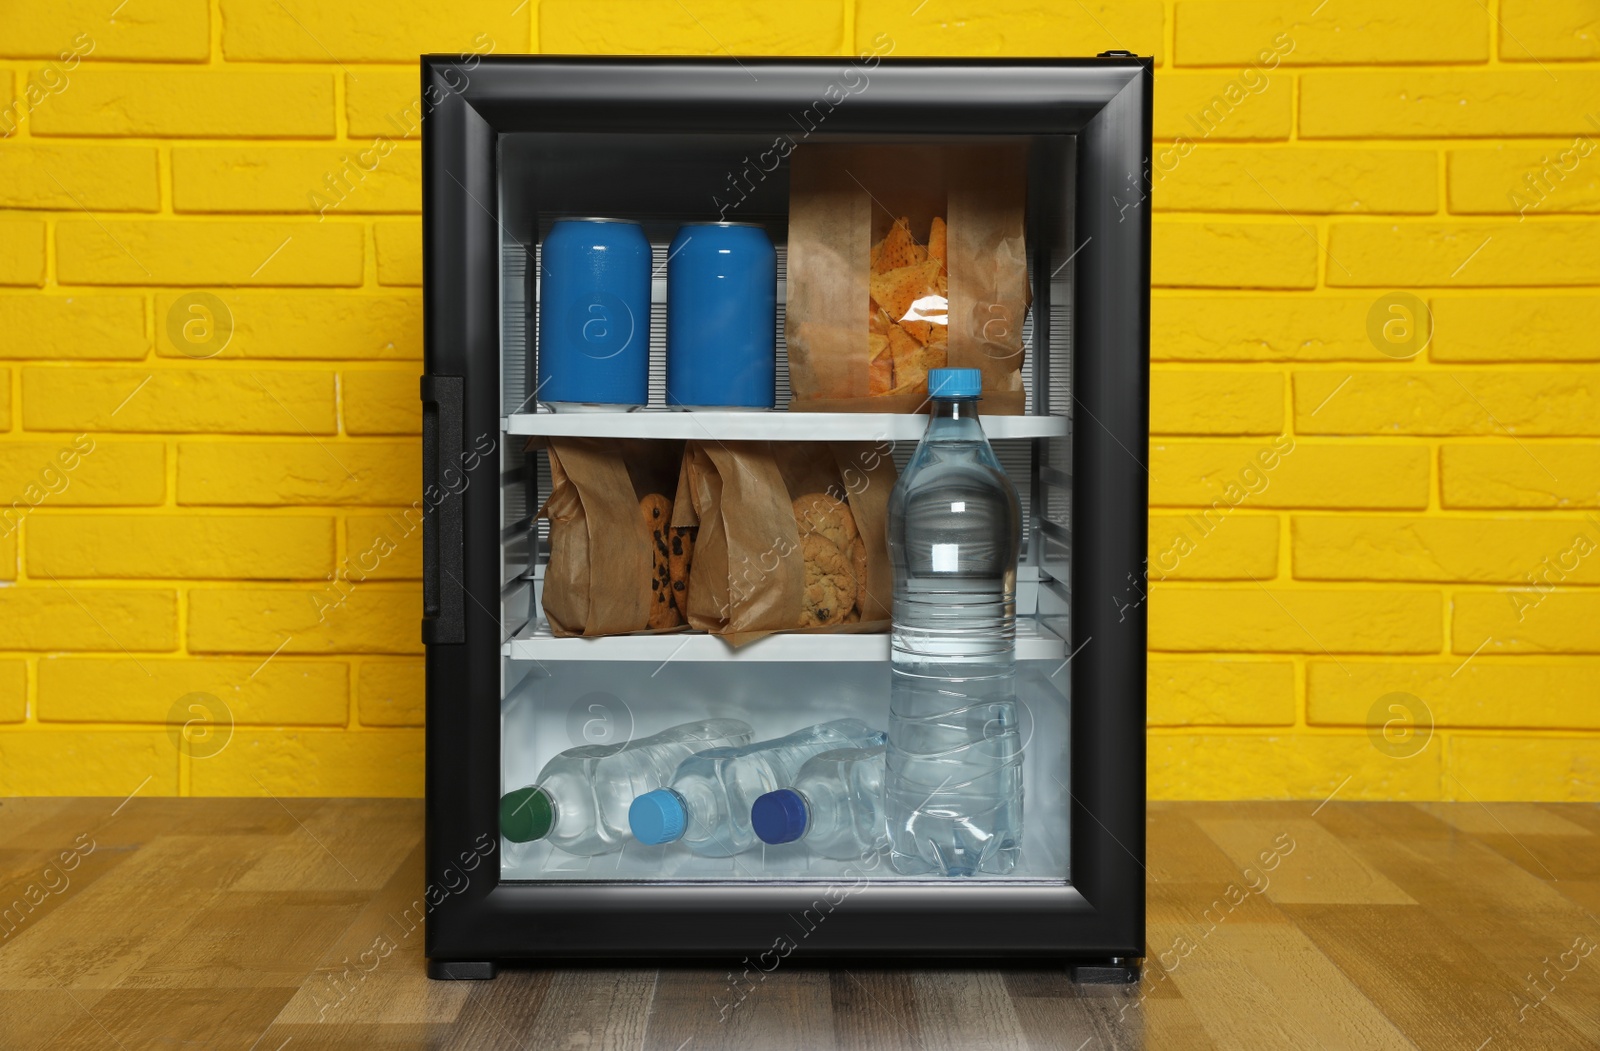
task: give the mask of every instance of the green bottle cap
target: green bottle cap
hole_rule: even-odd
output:
[[[554,819],[553,805],[548,794],[538,785],[530,785],[513,791],[503,796],[500,804],[500,827],[502,836],[513,842],[528,842],[544,838],[552,828]]]

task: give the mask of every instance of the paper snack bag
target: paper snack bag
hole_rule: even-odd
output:
[[[558,636],[596,636],[681,627],[685,588],[674,589],[671,523],[683,450],[682,442],[581,438],[549,438],[545,445],[551,467],[552,491],[537,515],[550,521],[550,553],[542,588],[542,606],[553,633]],[[688,558],[679,556],[680,568],[686,579]],[[677,534],[678,546],[682,552],[684,534]]]
[[[892,576],[887,545],[887,502],[897,476],[887,447],[864,443],[690,442],[686,449],[673,525],[698,527],[688,589],[687,619],[691,627],[721,636],[737,647],[776,631],[874,631],[886,628],[892,601]]]
[[[919,411],[926,403],[927,372],[936,367],[963,367],[981,370],[985,414],[1019,414],[1024,411],[1022,330],[1031,297],[1025,240],[1026,149],[1022,144],[1002,143],[978,146],[806,145],[792,157],[786,320],[792,411]]]

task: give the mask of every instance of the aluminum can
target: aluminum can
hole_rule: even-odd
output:
[[[642,229],[635,221],[598,218],[569,218],[555,221],[542,246],[538,284],[537,398],[555,410],[639,408],[647,403],[650,331],[651,248]]]
[[[675,408],[772,409],[775,404],[776,346],[776,253],[762,226],[743,223],[708,222],[684,224],[674,239],[668,253],[666,403]]]

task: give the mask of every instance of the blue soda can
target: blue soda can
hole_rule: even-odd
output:
[[[666,399],[669,406],[684,408],[732,408],[773,409],[775,402],[776,344],[776,253],[770,240],[759,224],[706,222],[683,225],[673,240],[668,257],[668,282]]]
[[[585,407],[636,408],[647,404],[650,322],[651,249],[641,227],[633,221],[596,218],[570,218],[556,221],[544,242],[541,255],[537,365],[538,399],[555,410],[580,410]]]

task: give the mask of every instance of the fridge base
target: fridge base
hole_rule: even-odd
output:
[[[1141,966],[1135,961],[1113,957],[1107,963],[1069,964],[1069,978],[1074,984],[1091,985],[1110,985],[1135,984],[1140,980]]]

